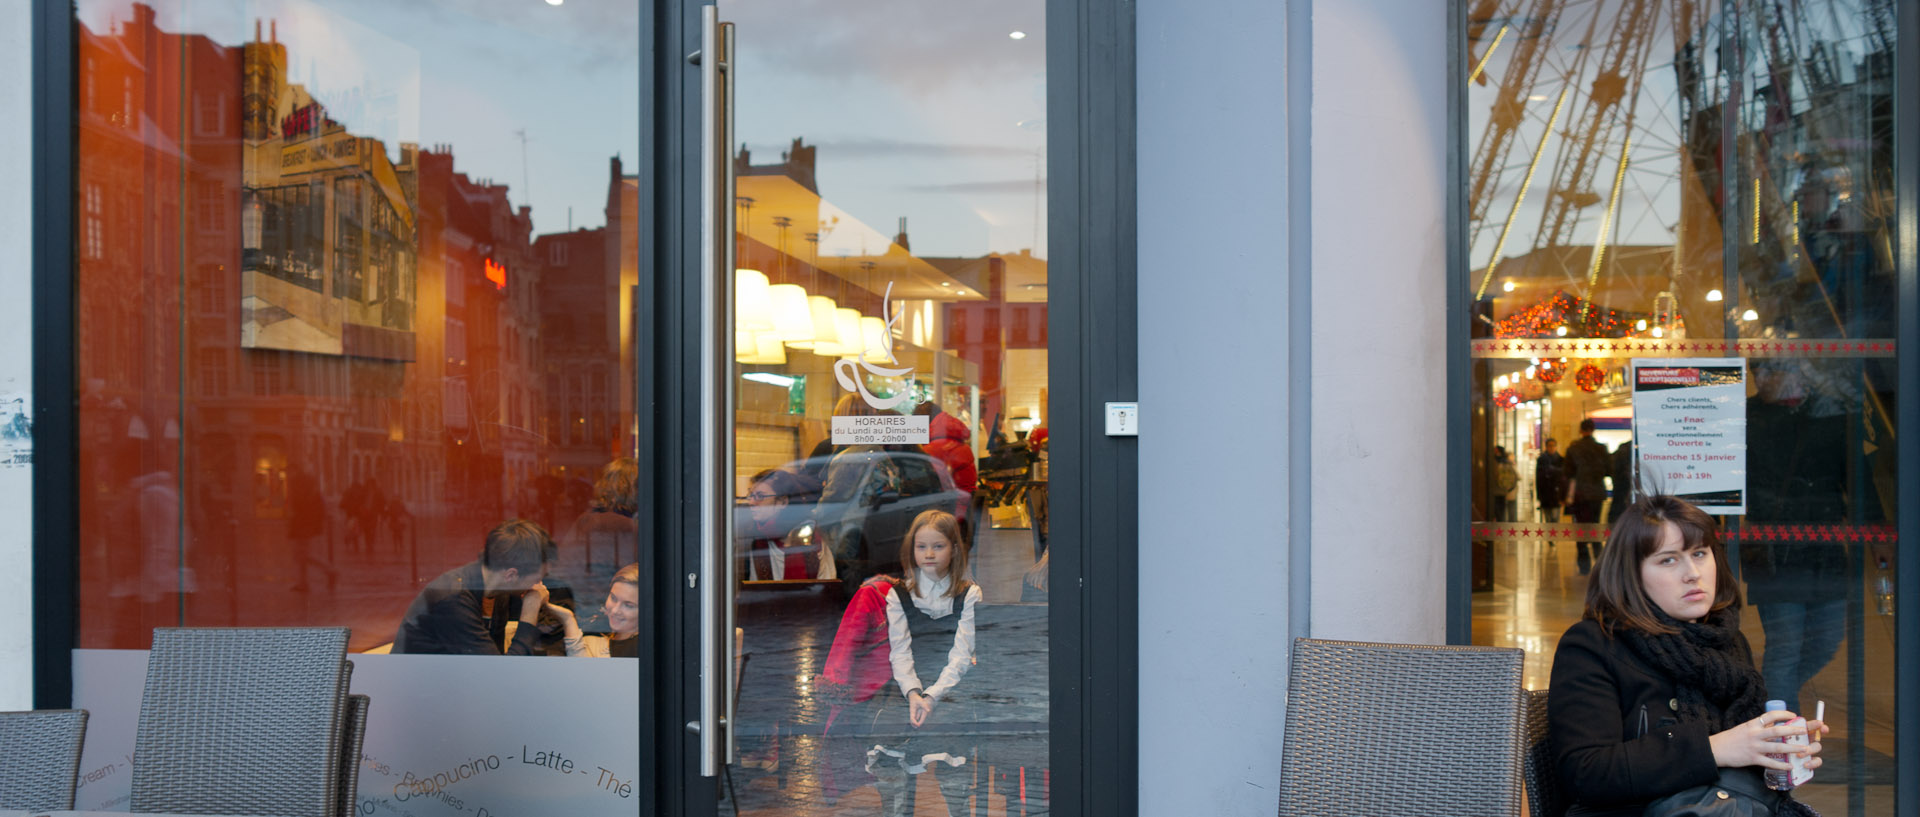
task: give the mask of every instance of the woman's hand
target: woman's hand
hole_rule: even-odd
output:
[[[915,692],[910,703],[910,722],[916,728],[924,724],[934,708],[935,700],[923,692]]]
[[[1769,756],[1783,754],[1803,754],[1809,756],[1808,768],[1817,768],[1820,760],[1813,756],[1821,749],[1817,741],[1804,745],[1778,743],[1775,739],[1801,734],[1803,729],[1786,724],[1798,716],[1790,711],[1766,712],[1759,717],[1709,737],[1716,766],[1731,768],[1747,766],[1759,766],[1770,769],[1785,770],[1791,768],[1789,763]],[[1824,732],[1827,728],[1820,721],[1808,722],[1806,731],[1810,735]]]
[[[578,624],[574,610],[549,602],[544,605],[544,610],[559,620],[562,625],[565,638],[577,640],[583,637],[583,633]]]

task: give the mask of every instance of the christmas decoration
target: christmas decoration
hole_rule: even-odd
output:
[[[1497,320],[1494,327],[1496,338],[1537,338],[1556,337],[1611,338],[1625,337],[1632,333],[1635,322],[1648,316],[1608,308],[1557,289],[1553,294],[1540,302]]]
[[[1565,374],[1564,364],[1554,360],[1543,360],[1536,368],[1536,378],[1550,385],[1559,382]]]
[[[1507,388],[1499,391],[1494,397],[1494,402],[1502,408],[1506,410],[1512,410],[1522,401],[1517,391],[1511,388]]]
[[[1575,382],[1584,392],[1595,392],[1604,384],[1606,377],[1605,371],[1592,363],[1586,363],[1575,372]]]

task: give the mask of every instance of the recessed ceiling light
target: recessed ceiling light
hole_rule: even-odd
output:
[[[1016,30],[1010,33],[1009,36],[1011,39],[1018,40],[1023,39],[1027,36],[1025,32]]]
[[[950,287],[952,283],[945,281],[940,282],[940,287]]]

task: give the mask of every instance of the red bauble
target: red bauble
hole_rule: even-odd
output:
[[[1554,384],[1560,381],[1564,375],[1564,365],[1554,360],[1544,360],[1536,367],[1536,377],[1543,382],[1549,384]]]
[[[1502,408],[1508,410],[1514,409],[1521,401],[1520,396],[1516,390],[1511,388],[1506,388],[1498,392],[1494,397],[1494,402]]]
[[[1575,374],[1575,382],[1584,392],[1595,392],[1604,384],[1606,377],[1605,371],[1596,365],[1589,363],[1582,366]]]

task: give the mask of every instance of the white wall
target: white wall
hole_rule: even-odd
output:
[[[1140,462],[1140,814],[1271,815],[1276,807],[1287,635],[1289,385],[1285,374],[1288,297],[1287,174],[1284,24],[1287,5],[1273,0],[1140,0],[1137,21],[1138,209]]]
[[[1448,3],[1404,0],[1340,0],[1314,3],[1312,73],[1312,535],[1311,630],[1314,637],[1423,643],[1445,642],[1445,254]]]
[[[0,393],[30,393],[31,332],[30,291],[31,248],[30,244],[31,170],[29,160],[31,144],[31,92],[32,62],[29,3],[0,3],[0,77],[7,78],[0,82],[0,156],[14,157],[14,161],[0,162],[0,348],[9,352],[0,358]],[[30,468],[0,470],[0,620],[21,623],[32,621]],[[31,708],[32,698],[31,626],[0,626],[0,712]]]

